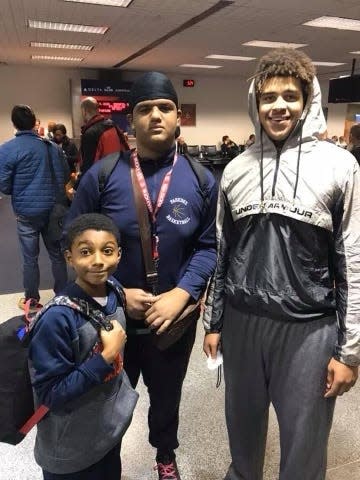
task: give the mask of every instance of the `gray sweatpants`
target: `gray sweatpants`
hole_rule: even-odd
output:
[[[261,480],[263,476],[263,467],[268,421],[269,403],[273,404],[279,424],[281,453],[280,472],[279,480],[324,480],[326,471],[327,445],[334,409],[335,399],[325,399],[327,364],[332,356],[337,334],[336,318],[330,318],[301,323],[284,322],[239,312],[231,307],[226,306],[222,336],[222,343],[224,359],[225,395],[226,418],[232,462],[224,480]]]

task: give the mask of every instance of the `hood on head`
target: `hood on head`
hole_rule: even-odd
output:
[[[321,101],[321,92],[319,83],[317,77],[314,77],[311,90],[308,96],[307,101],[300,119],[299,122],[303,122],[302,135],[302,142],[315,138],[320,132],[320,134],[326,131],[326,121],[323,113]],[[256,140],[256,144],[260,143],[261,129],[258,112],[258,108],[256,99],[255,80],[252,80],[249,90],[248,99],[248,108],[250,117],[255,128]],[[290,136],[291,137],[293,132],[291,131]]]

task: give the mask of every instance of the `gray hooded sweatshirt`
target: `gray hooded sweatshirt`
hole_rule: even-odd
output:
[[[218,254],[217,267],[210,286],[204,318],[205,330],[211,332],[221,332],[224,309],[227,302],[238,311],[290,322],[302,322],[338,315],[338,341],[334,348],[334,357],[347,365],[360,365],[360,169],[350,153],[327,142],[319,141],[315,136],[326,129],[321,106],[321,92],[316,78],[301,118],[281,148],[277,149],[260,125],[253,81],[249,93],[249,111],[256,130],[256,142],[250,148],[230,162],[224,170],[219,193],[217,216],[217,234]]]

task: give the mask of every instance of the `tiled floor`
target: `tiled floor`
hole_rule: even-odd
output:
[[[216,374],[206,369],[204,356],[201,349],[202,339],[201,324],[199,329],[183,391],[179,437],[181,446],[178,451],[178,461],[183,480],[220,480],[224,477],[229,461],[229,457],[223,409],[224,386],[215,389]],[[338,400],[333,428],[329,444],[329,456],[327,480],[360,480],[360,383],[351,392]],[[123,480],[155,480],[157,476],[152,467],[154,463],[154,452],[147,442],[146,420],[147,416],[147,400],[144,385],[139,386],[140,398],[132,424],[124,439],[122,451],[123,469]],[[21,444],[15,447],[0,444],[0,480],[38,480],[42,478],[40,469],[36,466],[32,453],[34,434],[27,437]],[[278,432],[273,411],[271,411],[264,480],[275,480],[277,476],[279,457]],[[0,296],[1,307],[0,322],[20,312],[16,307],[17,300],[20,294]],[[51,297],[51,291],[44,291],[41,299],[43,303]],[[302,476],[303,480],[308,480],[305,471]]]

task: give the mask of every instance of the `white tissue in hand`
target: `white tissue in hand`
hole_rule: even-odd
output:
[[[218,349],[216,357],[214,360],[210,355],[207,358],[207,366],[209,370],[214,370],[220,365],[223,363],[223,356],[221,352]]]

